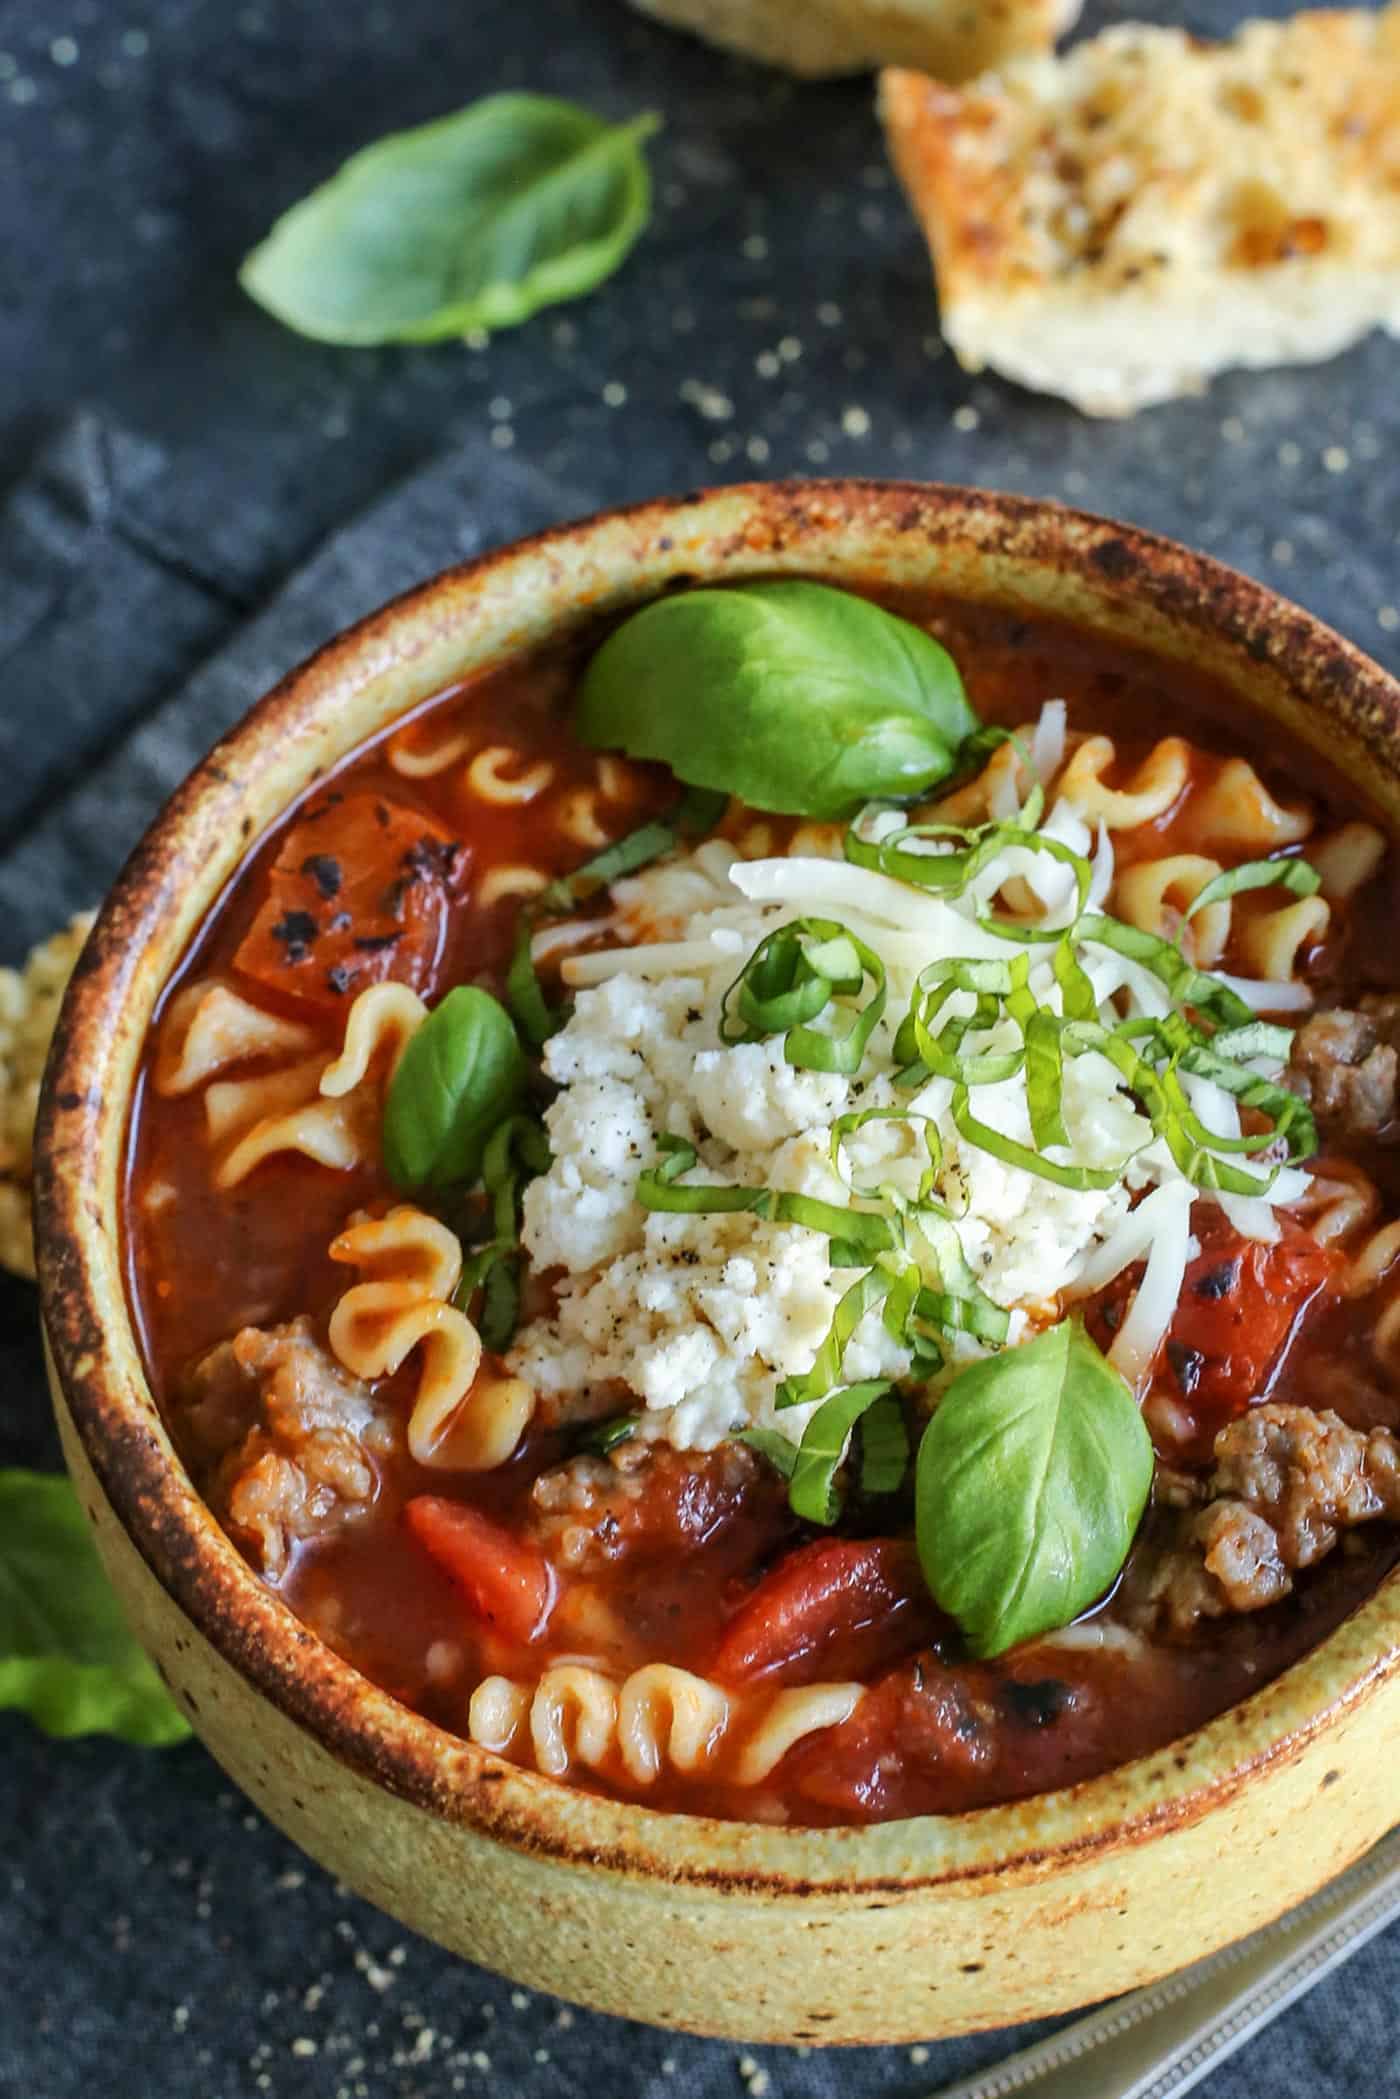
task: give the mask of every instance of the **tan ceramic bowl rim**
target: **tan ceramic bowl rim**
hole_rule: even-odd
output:
[[[172,866],[268,745],[334,710],[337,695],[421,635],[467,624],[478,594],[599,534],[624,530],[641,546],[670,547],[672,532],[734,522],[750,569],[755,547],[780,566],[784,552],[834,519],[872,535],[919,531],[976,536],[990,558],[1057,564],[1152,618],[1223,640],[1246,679],[1252,665],[1272,665],[1388,772],[1400,776],[1400,686],[1320,622],[1255,583],[1170,541],[1049,503],[929,484],[852,482],[754,485],[639,506],[552,530],[434,578],[333,640],[260,702],[183,784],[137,848],[106,902],[64,1007],[42,1104],[35,1162],[45,1327],[65,1397],[92,1465],[124,1528],[170,1595],[232,1668],[352,1769],[445,1819],[466,1823],[509,1846],[618,1873],[769,1893],[897,1894],[1000,1874],[1035,1876],[1195,1820],[1278,1760],[1287,1759],[1400,1666],[1400,1579],[1394,1574],[1312,1654],[1251,1699],[1166,1751],[1067,1791],[973,1813],[838,1830],[787,1829],[668,1814],[591,1795],[516,1767],[435,1727],[368,1682],[313,1636],[254,1574],[215,1522],[174,1457],[150,1398],[122,1295],[114,1174],[129,1110],[126,1089],[107,1084],[119,1017],[140,992],[142,1024],[175,959],[160,950]]]

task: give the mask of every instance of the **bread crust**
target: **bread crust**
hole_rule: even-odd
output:
[[[883,65],[917,68],[945,80],[962,81],[1014,55],[1045,50],[1077,18],[1081,0],[953,0],[632,0],[633,5],[653,18],[693,32],[718,45],[809,78],[864,71]]]
[[[30,1195],[34,1122],[42,1075],[64,991],[93,921],[92,913],[81,914],[31,953],[21,971],[0,968],[0,1266],[32,1279],[34,1273]]]
[[[1400,334],[1400,3],[1382,9],[1303,13],[1284,23],[1249,22],[1229,44],[1205,45],[1174,29],[1119,26],[1059,57],[1021,60],[961,91],[903,69],[883,73],[879,99],[891,157],[923,226],[935,264],[945,335],[968,368],[990,366],[1095,414],[1120,415],[1173,395],[1199,391],[1216,370],[1329,357],[1377,325]]]

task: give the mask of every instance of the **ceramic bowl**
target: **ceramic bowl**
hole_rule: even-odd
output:
[[[43,1305],[59,1420],[72,1473],[131,1621],[212,1754],[273,1821],[334,1874],[423,1934],[524,1984],[649,2021],[752,2040],[869,2042],[932,2037],[1051,2014],[1142,1984],[1266,1922],[1342,1868],[1400,1818],[1400,1573],[1282,1678],[1194,1735],[1095,1781],[1012,1806],[853,1830],[806,1831],[675,1816],[576,1792],[441,1732],[378,1689],[316,1639],[251,1571],[202,1504],[172,1449],[144,1376],[124,1290],[119,1218],[125,1131],[144,1033],[163,986],[246,847],[327,765],[442,686],[676,583],[796,571],[842,584],[928,582],[974,599],[1064,615],[1216,674],[1257,714],[1358,780],[1400,827],[1400,686],[1341,639],[1271,592],[1170,542],[1047,504],[935,486],[843,482],[741,487],[651,504],[552,531],[432,580],[334,641],[262,700],[180,789],[133,856],[104,907],[65,1006],[41,1112],[37,1189]]]

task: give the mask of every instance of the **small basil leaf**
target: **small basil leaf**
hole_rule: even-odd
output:
[[[382,1133],[384,1163],[389,1177],[401,1189],[474,1181],[480,1171],[485,1144],[498,1125],[518,1107],[525,1089],[527,1066],[513,1023],[500,1002],[479,987],[457,987],[429,1015],[409,1043],[387,1092]]]
[[[517,325],[545,306],[590,292],[619,266],[648,222],[651,189],[641,142],[658,127],[652,116],[612,126],[570,103],[528,94],[498,94],[434,123],[386,137],[350,158],[333,177],[288,211],[242,265],[239,281],[251,297],[287,326],[315,340],[350,345],[424,341]]]
[[[0,1472],[0,1709],[21,1709],[49,1735],[64,1737],[101,1732],[147,1746],[167,1746],[188,1738],[190,1726],[167,1694],[154,1667],[131,1634],[98,1559],[90,1527],[67,1478],[13,1469]]]
[[[624,620],[592,658],[582,685],[576,724],[584,742],[664,762],[688,784],[735,793],[754,808],[831,820],[874,798],[909,798],[950,777],[960,745],[978,726],[952,657],[923,630],[852,593],[805,581],[776,581],[696,590],[659,600]]]
[[[1146,1502],[1154,1466],[1150,1440],[1132,1393],[1077,1322],[1065,1320],[1026,1344],[966,1368],[948,1387],[920,1443],[916,1481],[916,1538],[925,1577],[938,1604],[958,1621],[973,1652],[986,1657],[1068,1623],[1104,1593],[1122,1567]]]

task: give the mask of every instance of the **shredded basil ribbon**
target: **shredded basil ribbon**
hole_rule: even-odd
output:
[[[1071,1190],[1106,1190],[1116,1185],[1121,1178],[1124,1163],[1102,1169],[1053,1161],[977,1118],[972,1112],[967,1086],[959,1084],[954,1087],[951,1106],[953,1121],[961,1136],[1006,1164]]]
[[[1304,859],[1294,857],[1283,859],[1267,859],[1243,863],[1220,873],[1205,885],[1193,900],[1184,916],[1188,920],[1211,905],[1248,891],[1281,886],[1299,898],[1315,895],[1321,886],[1321,877],[1316,868]]]
[[[843,1154],[846,1139],[872,1122],[889,1122],[908,1127],[917,1122],[923,1125],[928,1165],[922,1170],[914,1203],[920,1205],[931,1197],[942,1162],[942,1142],[935,1122],[929,1117],[902,1107],[875,1107],[841,1114],[831,1126],[829,1154],[835,1174],[859,1197],[898,1202],[898,1195],[887,1183],[872,1187],[861,1187],[850,1179],[845,1170]]]
[[[761,1426],[746,1426],[738,1423],[731,1430],[732,1439],[745,1445],[769,1462],[785,1479],[790,1479],[796,1463],[797,1446],[781,1432]]]
[[[960,895],[998,856],[1015,848],[1044,853],[1069,870],[1075,887],[1071,924],[1046,928],[979,913],[977,924],[998,936],[1048,944],[1061,1011],[1040,1004],[1030,987],[1031,958],[939,957],[919,974],[894,1042],[897,1084],[908,1094],[938,1077],[951,1083],[951,1118],[961,1137],[1017,1169],[1076,1191],[1107,1190],[1119,1181],[1128,1159],[1103,1168],[1048,1156],[1071,1145],[1062,1105],[1066,1059],[1093,1053],[1106,1057],[1185,1177],[1200,1188],[1247,1195],[1266,1194],[1280,1167],[1260,1176],[1231,1163],[1231,1156],[1281,1149],[1289,1162],[1306,1157],[1317,1146],[1314,1122],[1303,1101],[1249,1067],[1252,1059],[1287,1059],[1291,1031],[1262,1021],[1223,980],[1191,965],[1175,943],[1086,908],[1093,875],[1089,861],[1059,841],[1036,835],[1045,797],[1036,784],[1016,820],[972,828],[912,824],[877,842],[850,827],[844,845],[850,862],[935,894]],[[864,1491],[893,1491],[908,1465],[908,1440],[901,1408],[887,1382],[843,1384],[846,1352],[858,1328],[874,1311],[925,1378],[944,1360],[935,1334],[967,1331],[994,1349],[1006,1339],[1010,1318],[976,1284],[950,1213],[935,1195],[943,1153],[936,1124],[915,1109],[876,1107],[838,1116],[830,1135],[830,1162],[855,1199],[850,1208],[771,1188],[684,1182],[699,1161],[694,1146],[674,1135],[659,1138],[660,1160],[637,1181],[638,1198],[646,1208],[687,1214],[747,1213],[825,1233],[831,1268],[863,1270],[843,1291],[810,1369],[779,1384],[778,1407],[815,1406],[798,1449],[772,1429],[735,1432],[785,1473],[793,1509],[810,1522],[833,1523],[842,1503],[837,1467],[858,1422]],[[885,1008],[887,979],[881,958],[837,920],[804,916],[774,930],[757,946],[724,997],[719,1035],[728,1044],[782,1036],[786,1060],[800,1068],[855,1074]],[[912,1199],[889,1180],[862,1187],[846,1171],[845,1144],[861,1127],[882,1120],[922,1124],[926,1155]],[[1081,942],[1111,949],[1157,976],[1178,1009],[1105,1025],[1091,980],[1076,950]],[[1227,1139],[1206,1128],[1192,1106],[1182,1074],[1209,1080],[1267,1119],[1270,1128]],[[1193,907],[1272,883],[1311,895],[1319,877],[1302,861],[1248,863],[1206,886]],[[974,1114],[972,1090],[1023,1075],[1032,1144],[1015,1140]],[[1006,1021],[1019,1039],[1000,1048],[967,1047]],[[840,1032],[812,1025],[859,998]],[[947,1013],[955,998],[971,1011]]]
[[[670,818],[650,821],[599,852],[567,876],[555,880],[522,908],[506,980],[507,1002],[521,1032],[537,1052],[565,1021],[568,1009],[551,1007],[541,988],[532,955],[532,938],[541,920],[569,915],[616,881],[641,870],[674,849],[682,838],[699,836],[713,828],[726,806],[727,796],[704,789],[688,789]]]
[[[789,1502],[795,1514],[810,1522],[828,1527],[838,1519],[845,1499],[836,1476],[848,1438],[856,1424],[876,1403],[892,1395],[888,1382],[868,1381],[842,1388],[824,1400],[806,1426],[789,1481]]]
[[[897,1492],[908,1474],[911,1450],[903,1409],[890,1387],[875,1381],[846,1388],[832,1396],[810,1420],[798,1447],[779,1431],[760,1426],[736,1427],[732,1435],[765,1459],[789,1482],[789,1506],[804,1520],[825,1525],[835,1522],[844,1503],[836,1477],[843,1448],[854,1427],[860,1442],[860,1491],[869,1497]]]
[[[907,1474],[910,1457],[910,1442],[903,1410],[896,1395],[892,1392],[874,1400],[863,1414],[860,1424],[861,1456],[860,1487],[864,1495],[881,1495],[897,1492]]]
[[[676,1135],[659,1137],[660,1162],[639,1177],[636,1197],[647,1209],[686,1214],[750,1213],[770,1222],[799,1224],[827,1235],[832,1269],[871,1265],[842,1294],[810,1370],[780,1384],[776,1404],[785,1407],[815,1402],[841,1382],[847,1346],[864,1317],[881,1305],[886,1329],[897,1343],[908,1348],[925,1375],[938,1366],[942,1355],[928,1329],[972,1333],[994,1346],[1006,1340],[1010,1316],[981,1291],[967,1263],[953,1220],[942,1205],[926,1199],[932,1169],[921,1178],[921,1198],[909,1203],[888,1188],[881,1191],[891,1205],[885,1214],[841,1206],[788,1191],[720,1184],[679,1184],[698,1162],[695,1147]],[[834,1157],[855,1126],[892,1111],[865,1111],[841,1119],[833,1131]]]
[[[520,1113],[497,1126],[483,1152],[481,1179],[490,1201],[491,1237],[468,1252],[452,1302],[467,1313],[479,1291],[481,1295],[476,1324],[485,1348],[500,1353],[512,1339],[518,1323],[523,1252],[520,1243],[520,1200],[524,1181],[548,1169],[551,1155],[543,1127],[533,1118]]]
[[[1044,789],[1034,777],[1027,799],[1013,819],[971,827],[934,823],[909,824],[878,841],[863,836],[854,824],[847,830],[843,848],[848,861],[935,894],[960,895],[1004,852],[1016,848],[1050,858],[1069,869],[1074,879],[1076,920],[1087,905],[1093,870],[1086,858],[1061,841],[1041,835],[1037,829],[1044,810]],[[1038,927],[988,914],[978,914],[978,925],[1002,937],[1036,943],[1060,939],[1060,929]],[[1018,739],[1006,731],[986,730],[971,741],[981,757],[1001,743],[1013,743],[1028,770],[1032,770],[1030,756]],[[941,849],[933,851],[911,850],[909,841],[924,840]]]
[[[748,1212],[769,1222],[799,1224],[829,1237],[832,1268],[852,1267],[885,1254],[908,1255],[910,1235],[916,1231],[927,1239],[944,1285],[943,1293],[920,1292],[924,1317],[935,1318],[934,1304],[966,1296],[985,1327],[1001,1324],[1004,1338],[1007,1315],[982,1295],[966,1264],[952,1221],[939,1205],[909,1205],[906,1213],[892,1216],[852,1209],[788,1191],[723,1184],[678,1185],[679,1177],[697,1165],[696,1151],[685,1139],[665,1134],[658,1138],[662,1161],[638,1176],[637,1200],[649,1210],[695,1215]],[[961,1316],[946,1321],[960,1330],[977,1331]],[[837,1257],[855,1253],[856,1261]]]
[[[897,1242],[886,1219],[875,1213],[860,1212],[788,1191],[725,1184],[677,1185],[680,1177],[699,1163],[694,1147],[678,1136],[662,1134],[657,1141],[662,1157],[658,1164],[639,1175],[636,1190],[637,1199],[646,1209],[681,1214],[711,1214],[749,1212],[769,1222],[801,1224],[847,1246],[859,1246],[869,1256],[892,1250]],[[835,1266],[856,1264],[832,1261]]]
[[[840,1383],[846,1349],[858,1326],[868,1313],[898,1290],[904,1303],[904,1315],[899,1331],[912,1311],[918,1288],[917,1270],[910,1279],[893,1268],[876,1263],[844,1292],[836,1307],[831,1324],[808,1372],[782,1381],[777,1389],[776,1406],[780,1409],[809,1404],[825,1395]]]
[[[719,1039],[729,1046],[784,1033],[784,1057],[796,1068],[851,1075],[859,1070],[868,1041],[884,1010],[887,996],[885,966],[876,953],[835,920],[804,916],[783,925],[760,942],[722,998]],[[844,1029],[827,1033],[810,1025],[838,1000],[858,998],[868,978],[872,987],[865,1005],[834,1009],[847,1020]]]
[[[1253,1024],[1257,1017],[1250,1005],[1219,978],[1190,965],[1177,945],[1159,936],[1102,914],[1085,914],[1074,929],[1075,938],[1111,948],[1131,960],[1140,963],[1160,979],[1177,1005],[1193,1008],[1221,1026],[1236,1028]]]
[[[588,1425],[574,1440],[575,1453],[604,1457],[623,1443],[633,1438],[642,1418],[640,1412],[630,1412],[609,1417]]]

